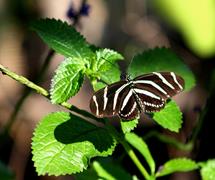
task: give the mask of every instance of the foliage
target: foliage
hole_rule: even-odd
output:
[[[151,174],[154,174],[155,172],[155,164],[154,159],[153,159],[151,154],[147,145],[143,140],[144,139],[142,139],[135,134],[133,133],[128,133],[125,135],[125,139],[134,147],[143,155],[147,162],[150,168],[151,172]]]
[[[56,73],[52,81],[50,93],[51,95],[51,99],[53,103],[60,103],[65,101],[69,99],[70,97],[75,95],[79,90],[83,82],[84,78],[84,73],[85,69],[84,62],[77,60],[79,59],[73,58],[66,58],[60,65],[56,71]]]
[[[153,119],[159,124],[163,127],[175,132],[178,132],[181,126],[182,122],[182,114],[179,108],[176,103],[172,100],[166,104],[165,108],[158,112],[154,113]]]
[[[118,131],[110,124],[108,119],[104,119],[100,122],[86,111],[78,110],[79,116],[66,112],[57,112],[49,114],[43,118],[35,130],[32,140],[32,146],[33,160],[38,174],[61,175],[78,173],[87,170],[82,173],[75,176],[78,180],[86,178],[91,179],[122,179],[137,179],[137,177],[126,172],[121,166],[110,161],[95,160],[89,168],[90,160],[96,157],[105,157],[112,154],[117,144],[120,143],[142,174],[147,179],[152,179],[179,171],[183,172],[198,169],[199,165],[195,162],[189,159],[183,158],[173,159],[166,162],[163,167],[156,172],[156,163],[153,158],[150,149],[144,140],[132,132],[137,127],[138,119],[127,121],[120,120],[121,126],[121,131]],[[125,58],[119,53],[110,49],[99,48],[89,44],[76,30],[65,22],[53,19],[41,19],[32,23],[32,29],[38,33],[42,40],[57,52],[65,56],[65,60],[61,62],[57,69],[53,78],[50,93],[51,102],[58,104],[64,103],[70,98],[77,94],[81,87],[85,77],[89,79],[94,90],[98,90],[106,85],[120,80],[120,71],[117,62]],[[165,48],[155,48],[137,55],[132,60],[128,68],[128,72],[133,78],[138,75],[155,71],[173,71],[182,76],[185,81],[185,90],[190,90],[195,84],[194,75],[178,56],[169,49]],[[153,119],[161,126],[171,131],[178,132],[182,123],[182,114],[179,108],[175,102],[171,100],[166,105],[164,109],[158,112],[152,114]],[[136,150],[146,161],[150,170],[150,174],[143,166],[135,154]],[[70,108],[71,111],[78,108]]]
[[[202,166],[201,171],[200,170],[202,178],[204,180],[214,180],[215,178],[215,159],[211,159],[211,160],[206,161],[208,162],[200,163],[200,166]]]
[[[170,160],[164,164],[156,174],[157,177],[166,175],[176,172],[184,172],[191,171],[197,169],[198,169],[198,164],[193,161],[189,159],[185,158],[176,158],[178,159],[174,159]]]
[[[122,128],[123,133],[127,133],[131,131],[135,128],[136,128],[138,123],[138,119],[134,119],[127,121],[122,119],[120,120],[121,126],[121,130]]]
[[[133,78],[139,75],[146,73],[157,71],[157,72],[161,71],[172,71],[181,76],[185,81],[185,90],[190,90],[195,85],[195,81],[194,76],[190,70],[183,62],[178,56],[169,49],[165,48],[155,48],[136,55],[134,56],[128,69],[128,72],[131,76]]]
[[[85,121],[81,118],[72,114],[65,112],[56,112],[46,116],[37,127],[34,134],[32,145],[33,160],[35,161],[35,166],[39,175],[43,175],[47,173],[50,175],[55,175],[70,174],[82,171],[87,168],[90,158],[97,156],[107,156],[113,153],[116,142],[110,135],[106,129],[100,128],[90,123]]]
[[[81,35],[73,28],[66,23],[59,20],[51,19],[40,19],[42,20],[35,21],[31,24],[31,28],[36,31],[41,38],[52,48],[57,52],[65,56],[66,57],[76,58],[80,60],[81,61],[83,61],[87,59],[90,61],[91,58],[93,58],[94,54],[89,47],[89,45]]]

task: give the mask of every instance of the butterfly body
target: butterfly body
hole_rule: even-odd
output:
[[[90,108],[92,113],[98,117],[110,117],[118,115],[123,119],[133,119],[139,116],[141,112],[155,112],[161,110],[165,105],[166,100],[170,98],[183,90],[184,86],[184,80],[173,72],[154,72],[148,74],[142,75],[137,77],[132,80],[122,80],[107,86],[105,88],[101,89],[94,94],[91,99],[90,104]]]

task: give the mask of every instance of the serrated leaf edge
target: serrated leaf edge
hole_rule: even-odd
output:
[[[161,124],[157,122],[154,118],[155,113],[159,113],[161,111],[153,113],[152,112],[153,116],[153,120],[158,124],[165,129],[169,130],[170,131],[178,133],[181,128],[183,123],[182,118],[183,118],[182,114],[183,114],[181,111],[180,107],[178,106],[176,102],[171,99],[171,101],[173,101],[176,105],[177,110],[179,111],[179,114],[181,121],[180,125],[177,130],[173,129],[175,130],[171,129],[170,129],[166,127],[165,127]],[[164,109],[161,110],[165,110],[166,107],[167,109],[166,104],[164,108]]]
[[[89,164],[87,164],[87,166],[80,169],[80,171],[78,171],[71,173],[50,173],[48,172],[44,173],[40,173],[38,170],[38,168],[34,162],[33,165],[35,167],[36,171],[40,177],[42,175],[47,175],[52,176],[52,175],[56,176],[63,175],[72,175],[83,172],[85,170],[88,168]],[[100,154],[104,153],[108,154],[104,156],[94,155],[96,156],[87,157],[85,154],[85,156],[87,160],[87,162],[90,162],[90,158],[91,159],[98,156],[99,157],[106,157],[110,155],[112,155],[112,154],[114,151],[117,144],[117,140],[112,136],[113,140],[113,143],[112,144],[108,150],[100,152],[102,153]],[[32,151],[31,152],[33,156],[32,157],[32,161],[35,162],[34,155],[35,149],[33,147],[35,136],[37,129],[42,123],[43,120],[41,120],[36,126],[34,130],[33,135],[31,139],[31,147]],[[47,115],[42,118],[49,116],[49,115],[59,113],[59,114],[63,113],[67,113],[69,112],[62,111],[58,111],[56,112],[48,113]],[[113,151],[108,153],[108,151],[109,149],[113,149]]]
[[[102,57],[98,57],[99,53],[106,53],[103,55],[106,55],[107,54],[110,56],[112,56],[117,55],[118,57],[119,58],[114,61],[117,61],[125,59],[124,58],[120,53],[111,49],[106,48],[102,49],[99,49],[95,52],[97,61]],[[97,65],[97,70],[98,70],[102,67],[104,63],[100,64],[102,63],[98,64]],[[108,54],[109,53],[114,53],[112,54]],[[109,62],[108,60],[107,62]],[[105,59],[104,60],[105,62]]]
[[[176,56],[178,57],[176,58],[179,58],[186,67],[189,72],[190,70],[192,77],[193,75],[193,86],[191,88],[187,89],[185,88],[183,91],[189,91],[195,87],[196,83],[196,79],[193,73],[190,68],[191,67],[189,67],[184,63],[183,59],[170,48],[166,47],[162,46],[164,47],[160,47],[150,48],[145,51],[137,53],[138,54],[135,54],[131,60],[132,63],[133,59],[138,57],[141,56],[146,53],[150,53],[154,51],[166,50],[170,52],[172,54]],[[186,84],[186,82],[184,83]],[[186,87],[186,85],[184,86]],[[129,70],[129,67],[128,68]]]
[[[60,66],[63,66],[63,63],[66,63],[67,60],[70,61],[70,58],[67,58],[59,64],[54,73],[54,75],[51,80],[51,84],[50,91],[49,89],[51,102],[53,104],[63,103],[62,102],[58,102],[56,99],[54,102],[53,95],[55,89],[54,87],[56,83],[55,84],[56,79],[55,79],[57,75],[62,74],[62,72],[60,71],[58,71]],[[84,73],[86,69],[82,63],[83,67],[83,68],[78,71],[75,76],[72,77],[78,76],[76,75],[79,74],[83,76],[83,83],[84,81]],[[69,97],[66,101],[70,98],[76,95],[79,91],[83,85],[83,84],[82,82],[77,90],[76,94],[73,95]],[[72,66],[72,63],[71,64]],[[80,64],[81,66],[81,63]]]
[[[122,131],[124,134],[129,133],[134,130],[137,126],[139,122],[139,119],[137,119],[137,123],[134,124],[136,125],[129,129],[131,130],[128,131],[124,131],[122,127],[122,123],[121,125],[122,119],[121,122],[120,121]]]
[[[89,46],[91,45],[87,42],[87,41],[85,37],[80,33],[74,29],[74,27],[67,23],[69,22],[65,21],[60,20],[62,19],[49,18],[40,18],[36,20],[35,20],[30,23],[30,29],[36,32],[38,31],[36,30],[38,29],[34,28],[34,24],[38,22],[39,24],[39,22],[48,21],[54,21],[58,23],[63,23],[61,24],[65,26],[65,25],[70,27],[75,30],[76,33],[80,35],[81,36],[79,37],[85,41],[87,46],[88,46],[89,50],[91,50],[93,52],[90,48]]]

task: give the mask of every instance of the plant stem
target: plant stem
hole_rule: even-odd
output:
[[[148,173],[145,168],[144,168],[134,152],[127,142],[120,136],[122,135],[118,133],[114,127],[108,124],[106,119],[106,124],[109,130],[111,130],[111,131],[114,136],[123,146],[129,156],[140,171],[145,178],[146,180],[150,179],[150,177]],[[7,75],[13,79],[19,82],[36,91],[45,97],[49,98],[49,94],[48,91],[41,87],[30,81],[26,78],[15,73],[6,68],[0,64],[0,70],[2,73]],[[94,116],[86,111],[80,109],[74,106],[69,103],[65,102],[64,102],[60,104],[60,105],[72,111],[89,118],[94,119],[98,121],[98,118]],[[99,119],[100,122],[105,121],[105,119]],[[22,99],[22,101],[21,104],[23,101]]]
[[[9,133],[8,132],[14,122],[17,115],[23,104],[26,99],[30,94],[32,89],[26,88],[23,93],[22,95],[17,102],[14,108],[14,110],[9,119],[8,119],[6,124],[4,130],[5,133]],[[42,80],[46,71],[49,66],[51,60],[55,53],[55,51],[51,49],[49,49],[48,53],[44,61],[44,63],[37,77],[38,77],[35,81],[36,83],[40,83]],[[72,25],[75,26],[78,24],[79,19],[81,15],[81,10],[80,8],[78,15],[76,19],[73,23]],[[82,5],[87,2],[86,1],[86,0],[83,0]],[[3,70],[2,72],[4,73]]]
[[[18,75],[15,73],[6,68],[0,64],[0,70],[2,73],[7,75],[13,79],[25,85],[30,88],[35,90],[36,91],[40,94],[44,96],[48,96],[48,92],[44,89],[41,87],[30,81],[26,78],[23,76]]]
[[[18,75],[15,73],[6,68],[0,64],[0,70],[2,73],[7,75],[13,79],[19,82],[36,91],[40,94],[49,99],[50,96],[49,95],[48,91],[41,87],[30,81],[26,78],[22,76]],[[80,109],[69,103],[65,102],[64,102],[60,104],[61,106],[74,112],[89,118],[94,119],[100,122],[104,122],[103,119],[100,119],[96,117],[90,113],[81,109]],[[23,98],[22,101],[23,103]]]
[[[126,142],[123,136],[122,138],[122,134],[119,133],[109,122],[109,120],[105,119],[105,125],[107,126],[105,126],[108,130],[114,137],[124,148],[126,152],[129,156],[133,162],[139,170],[143,176],[146,180],[149,180],[151,177],[148,172],[147,172],[145,168],[141,163],[140,161],[131,147],[127,142],[127,140]]]
[[[130,146],[126,141],[122,141],[121,143],[123,146],[125,150],[136,166],[145,178],[147,180],[151,179],[150,178],[150,176],[143,165],[141,164],[140,160],[139,160],[134,152]]]
[[[79,114],[84,116],[85,117],[96,120],[97,122],[101,122],[104,123],[105,122],[103,118],[98,118],[90,113],[84,110],[80,109],[73,105],[68,109],[71,110],[73,112],[75,112]]]
[[[144,140],[146,140],[152,137],[154,137],[161,141],[162,142],[169,144],[177,148],[178,149],[185,151],[191,151],[193,147],[193,143],[191,142],[189,142],[185,144],[180,142],[174,138],[164,135],[156,131],[152,131],[150,132],[143,137]]]
[[[7,133],[11,127],[14,121],[26,98],[30,95],[31,91],[31,89],[27,88],[26,87],[22,95],[17,102],[14,108],[14,110],[7,122],[5,126],[4,132]],[[51,60],[54,54],[54,51],[50,49],[44,61],[44,63],[39,73],[38,74],[37,79],[34,81],[38,83],[41,82],[47,69],[49,66]],[[26,84],[29,88],[32,84],[32,82],[30,82],[24,78],[25,77],[19,78],[22,76],[19,76],[14,73],[10,71],[9,73],[9,74],[7,75],[16,80],[16,78],[21,79],[21,81],[27,82],[28,81],[29,86]],[[8,70],[2,66],[1,67],[1,71],[6,74],[7,73],[2,71],[8,71],[10,70]],[[43,91],[40,93],[47,93],[41,89],[39,89]],[[23,84],[25,84],[24,82]]]

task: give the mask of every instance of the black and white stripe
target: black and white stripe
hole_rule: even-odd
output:
[[[171,97],[182,91],[184,86],[184,80],[173,72],[155,72],[139,76],[132,80],[125,80],[114,83],[96,92],[91,99],[90,104],[90,108],[93,114],[94,114],[98,117],[110,117],[115,115],[119,115],[122,119],[132,119],[138,116],[142,112],[153,112],[161,110],[165,105],[166,100]]]

